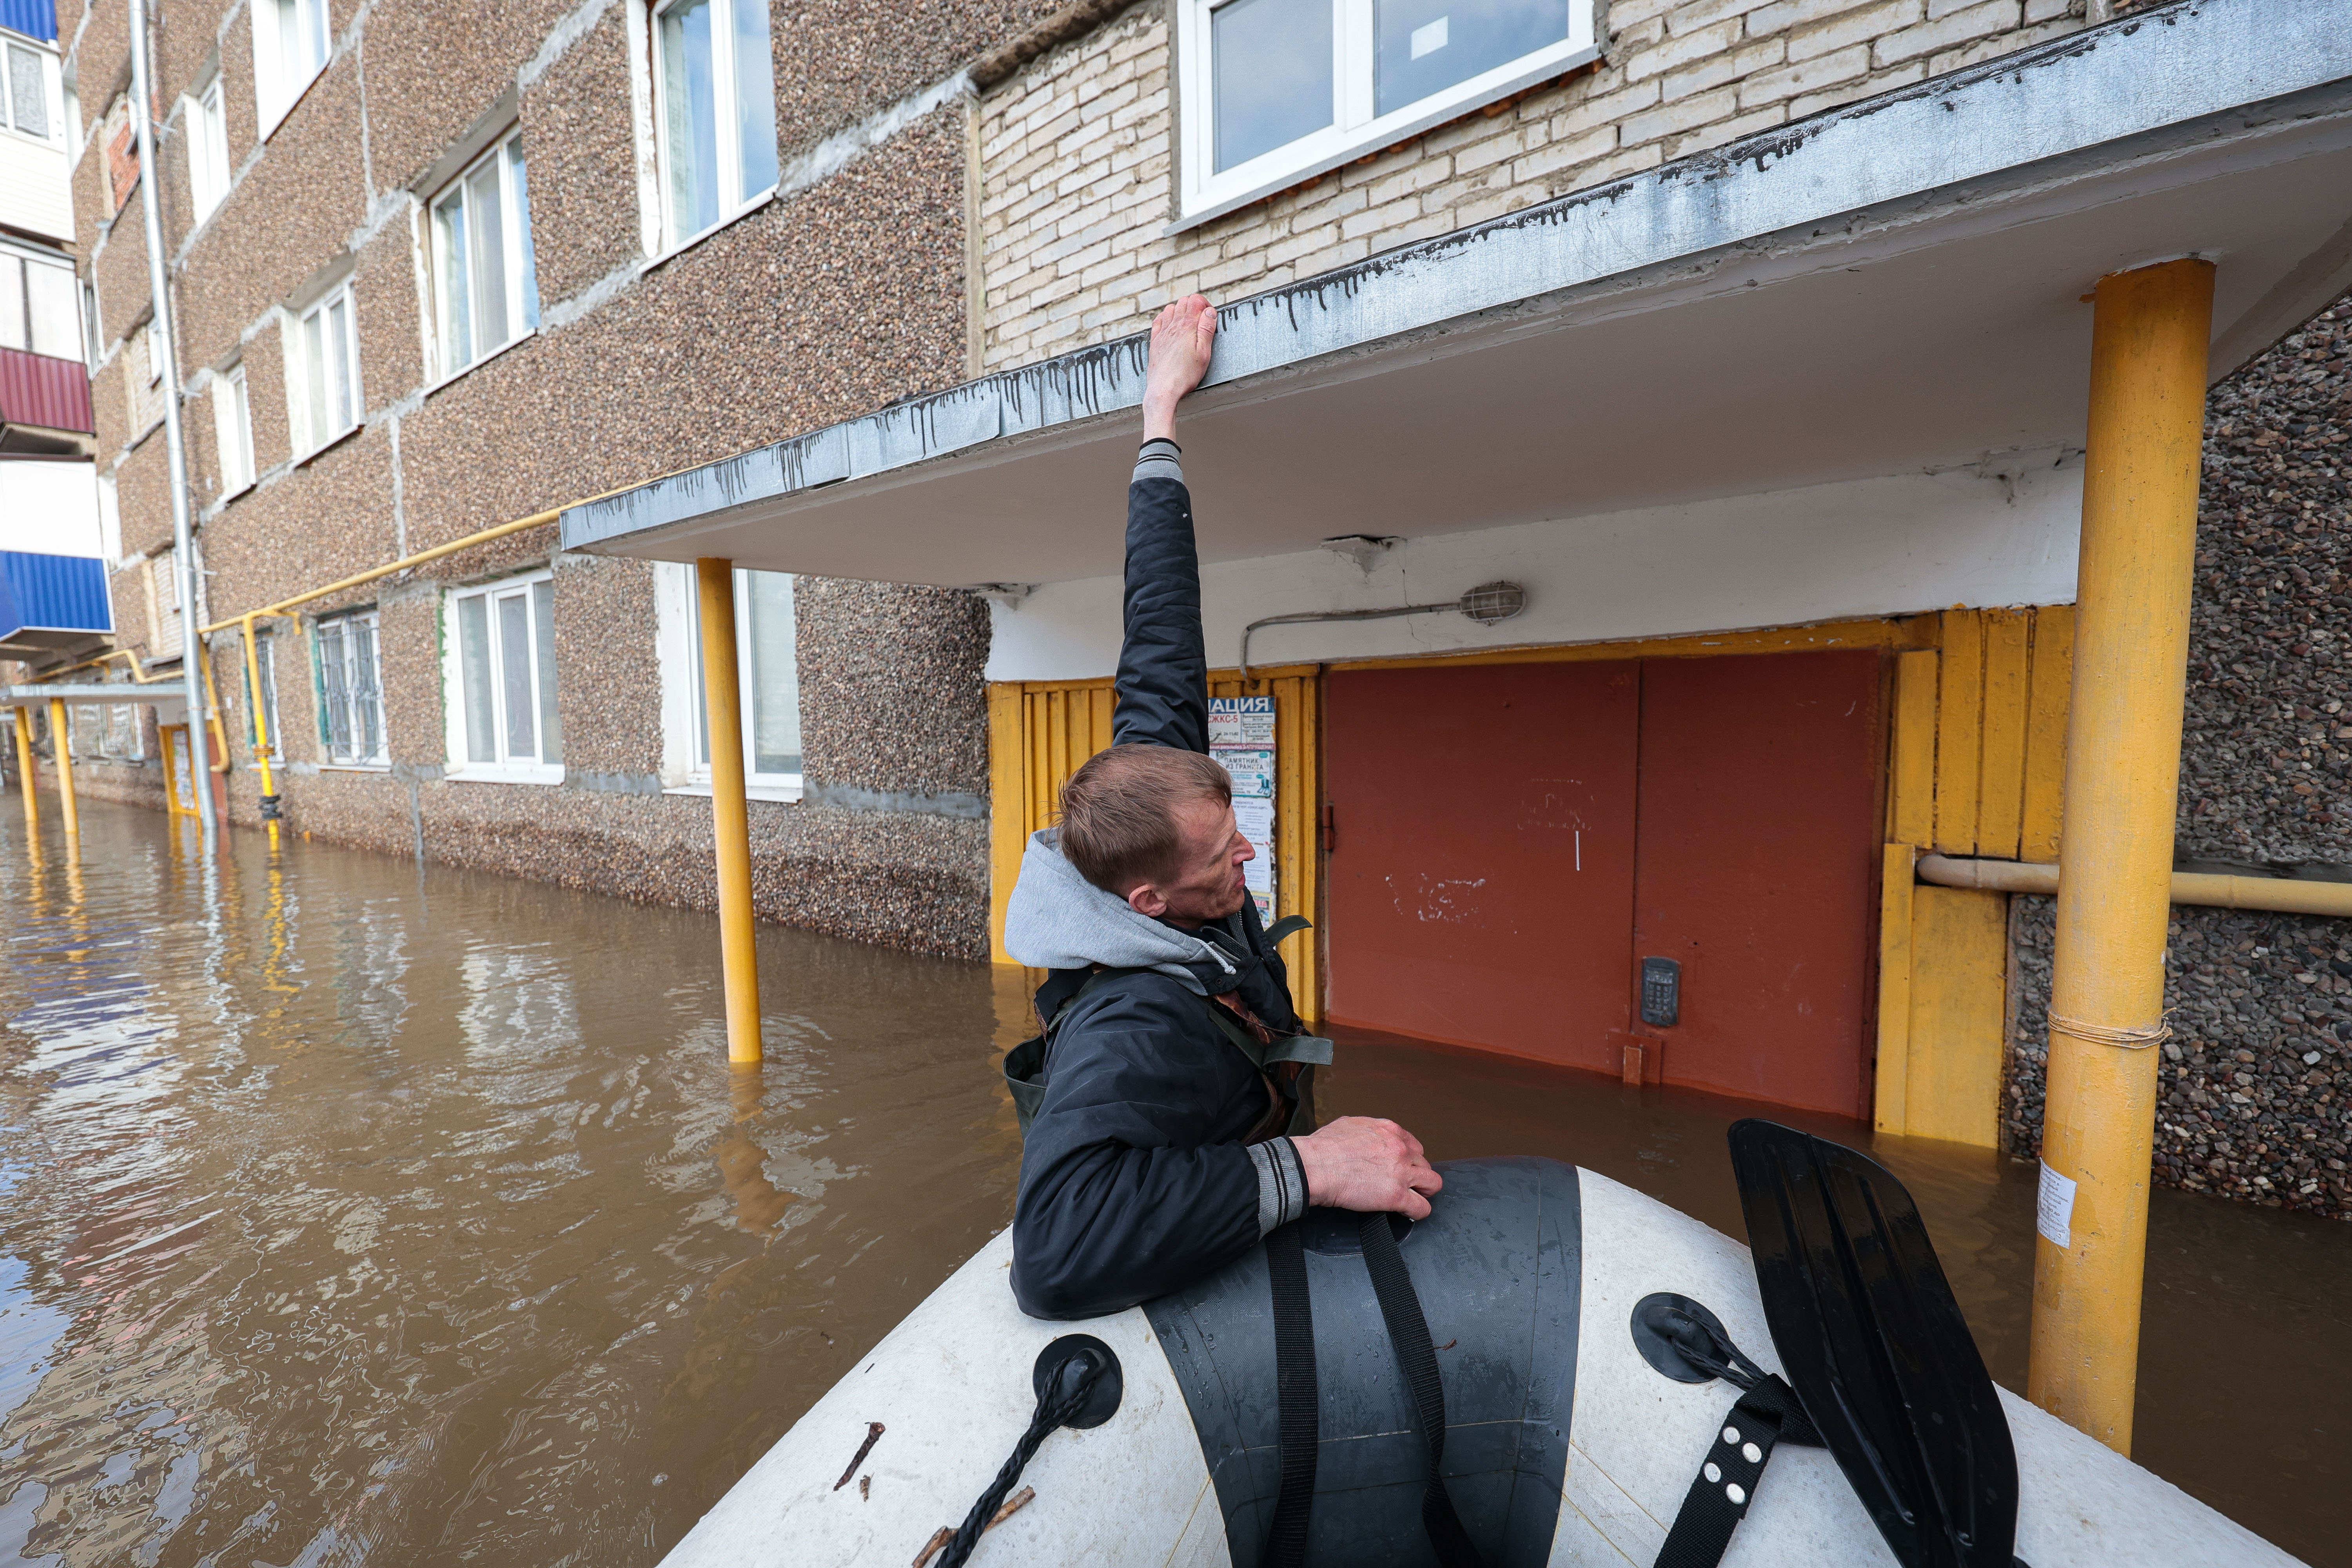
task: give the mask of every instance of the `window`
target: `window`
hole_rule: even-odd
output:
[[[1179,0],[1179,58],[1183,105],[1182,214],[1191,222],[1213,216],[1411,135],[1594,58],[1593,0]]]
[[[801,732],[797,675],[794,576],[738,569],[734,574],[737,617],[737,654],[747,786],[759,798],[796,802],[802,791]],[[698,587],[693,567],[673,564],[663,568],[658,642],[666,676],[666,783],[689,793],[709,788],[710,764],[707,706],[703,683]]]
[[[256,0],[252,7],[257,104],[260,133],[267,138],[323,68],[330,55],[327,0]]]
[[[14,132],[62,146],[64,140],[64,118],[60,110],[61,88],[58,58],[46,50],[11,37],[0,48],[5,68],[0,72],[0,124]]]
[[[245,370],[240,364],[214,378],[212,397],[222,499],[233,496],[250,487],[256,479],[249,404]]]
[[[551,574],[507,579],[450,595],[454,652],[451,755],[463,758],[461,776],[499,776],[531,782],[562,782],[562,728],[558,708]]]
[[[76,274],[70,262],[0,248],[0,346],[60,358],[82,359],[82,341],[79,326]]]
[[[200,223],[213,212],[227,194],[231,177],[221,80],[217,73],[196,95],[185,100],[184,121],[188,139],[189,174],[194,220]]]
[[[362,409],[352,299],[347,284],[334,290],[299,317],[293,353],[289,355],[289,402],[293,409],[297,454],[309,455],[356,426]]]
[[[530,226],[527,181],[519,135],[496,147],[458,177],[432,205],[433,264],[443,376],[448,376],[530,331],[539,325],[539,300]]]
[[[148,600],[151,619],[149,657],[152,661],[180,658],[183,651],[182,587],[175,546],[168,545],[148,560]]]
[[[656,89],[664,203],[667,237],[673,246],[733,216],[774,188],[778,175],[772,58],[766,0],[673,0],[655,11]]]
[[[317,667],[320,739],[331,763],[347,765],[382,765],[387,762],[383,728],[377,614],[367,612],[319,621],[312,634]]]

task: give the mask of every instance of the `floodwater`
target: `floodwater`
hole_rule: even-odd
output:
[[[1019,1144],[993,1060],[1021,1021],[1017,977],[764,927],[761,938],[768,1065],[751,1075],[726,1067],[711,918],[294,842],[275,858],[247,832],[206,865],[189,827],[128,808],[87,805],[79,860],[68,862],[52,813],[29,846],[14,800],[0,814],[0,1562],[223,1568],[464,1563],[650,1565],[823,1390],[1010,1215]],[[2352,1563],[2341,1412],[2352,1362],[2352,1227],[2160,1192],[2153,1221],[2137,1451],[2157,1470],[2314,1563]],[[1327,1110],[1398,1114],[1440,1156],[1530,1152],[1580,1161],[1738,1231],[1722,1128],[1751,1107],[1404,1042],[1349,1037],[1323,1092]],[[1948,1144],[1875,1141],[1917,1196],[1997,1378],[2021,1384],[2032,1239],[2032,1168]],[[1857,1125],[1811,1119],[1816,1131],[1864,1142]]]

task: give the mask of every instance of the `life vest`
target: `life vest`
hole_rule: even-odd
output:
[[[1204,994],[1198,998],[1217,1032],[1246,1058],[1270,1091],[1269,1110],[1242,1141],[1251,1144],[1281,1135],[1302,1136],[1316,1130],[1312,1094],[1312,1069],[1332,1060],[1332,1041],[1308,1034],[1283,1034]],[[1040,988],[1036,1000],[1042,1032],[1011,1049],[1004,1058],[1003,1072],[1024,1138],[1045,1096],[1046,1058],[1055,1032],[1077,1001],[1136,975],[1163,973],[1146,967],[1103,967],[1095,970],[1073,990],[1061,973]],[[1296,915],[1283,918],[1265,933],[1268,946],[1310,925]]]

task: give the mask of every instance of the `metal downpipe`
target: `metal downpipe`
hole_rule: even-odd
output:
[[[198,667],[207,657],[199,622],[198,571],[194,556],[175,337],[161,218],[150,73],[150,42],[144,0],[128,0],[131,49],[133,70],[131,123],[135,129],[140,162],[140,183],[153,315],[150,329],[152,352],[160,356],[164,370],[166,444],[177,571],[181,580],[183,677],[193,742],[204,735],[207,713]],[[213,793],[207,788],[198,790],[196,805],[204,847],[208,854],[217,842],[218,826]],[[191,768],[192,776],[203,778],[202,771]]]

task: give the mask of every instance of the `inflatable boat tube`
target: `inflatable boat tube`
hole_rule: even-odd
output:
[[[1279,1484],[1272,1307],[1263,1247],[1193,1289],[1118,1314],[1066,1324],[1027,1319],[1013,1302],[1008,1232],[986,1244],[795,1424],[665,1558],[665,1568],[767,1568],[915,1564],[939,1531],[960,1524],[1022,1435],[1036,1405],[1032,1369],[1046,1344],[1072,1332],[1095,1336],[1118,1357],[1122,1389],[1115,1415],[1091,1429],[1053,1431],[1020,1478],[1034,1497],[981,1537],[971,1563],[1256,1568]],[[1405,1233],[1400,1250],[1423,1309],[1445,1387],[1444,1472],[1464,1528],[1490,1568],[1544,1563],[1650,1568],[1738,1391],[1723,1382],[1677,1382],[1645,1361],[1631,1330],[1638,1302],[1664,1291],[1704,1304],[1764,1372],[1780,1373],[1747,1249],[1709,1227],[1605,1177],[1549,1160],[1448,1162],[1434,1214]],[[1421,1522],[1427,1454],[1360,1257],[1354,1216],[1315,1210],[1306,1234],[1319,1392],[1319,1442],[1307,1563],[1418,1565],[1438,1561]],[[2294,1560],[2122,1456],[2002,1391],[2021,1483],[2015,1553],[2031,1565],[2288,1564]],[[1896,1563],[1868,1512],[1827,1451],[1783,1445],[1773,1457],[1722,1562],[1754,1568]]]

